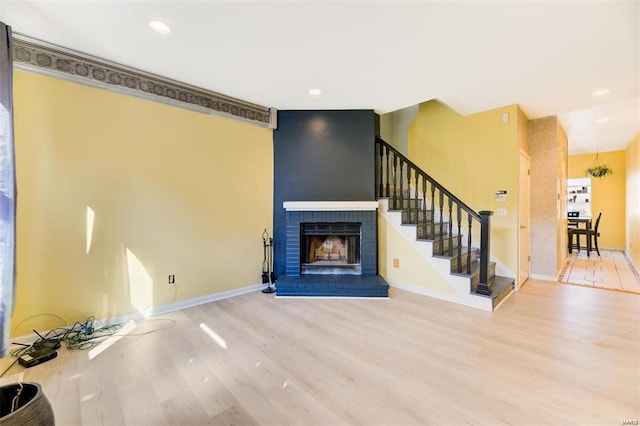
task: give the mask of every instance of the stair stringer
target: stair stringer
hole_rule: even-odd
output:
[[[445,282],[453,289],[455,293],[448,293],[409,283],[397,282],[388,277],[384,277],[391,286],[436,298],[488,311],[493,311],[492,302],[490,298],[474,295],[471,291],[470,278],[450,274],[451,263],[449,259],[433,257],[433,242],[416,240],[416,227],[411,225],[402,225],[402,211],[388,211],[388,199],[379,199],[378,213],[386,223],[404,239],[415,252],[438,274],[439,278]]]

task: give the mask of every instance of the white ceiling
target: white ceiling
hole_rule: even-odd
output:
[[[570,154],[624,149],[640,130],[640,1],[538,1],[518,2],[496,1],[268,1],[126,1],[0,0],[0,18],[17,32],[237,98],[278,109],[374,109],[381,114],[437,98],[464,115],[518,103],[530,119],[557,114],[568,135]],[[147,27],[151,19],[163,20],[174,29],[170,35],[157,35]],[[610,94],[594,98],[591,93],[606,87]],[[309,88],[321,88],[322,95],[308,95]],[[595,121],[607,117],[607,122]]]

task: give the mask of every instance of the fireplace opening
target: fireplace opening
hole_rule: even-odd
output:
[[[361,229],[361,223],[338,222],[334,223],[301,223],[301,257],[301,274],[342,274],[361,275],[360,251]]]

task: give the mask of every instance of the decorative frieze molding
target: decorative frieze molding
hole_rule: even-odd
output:
[[[226,96],[138,70],[22,35],[13,33],[13,56],[15,68],[35,72],[148,99],[201,112],[237,119],[270,128],[276,128],[276,110]]]

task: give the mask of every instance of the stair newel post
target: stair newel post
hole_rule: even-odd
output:
[[[477,293],[487,295],[491,295],[492,292],[489,286],[489,264],[490,242],[490,220],[493,213],[492,211],[480,211],[481,223],[480,252],[480,280],[478,284]]]
[[[456,238],[457,242],[457,256],[459,260],[457,269],[459,274],[460,273],[462,272],[461,253],[462,248],[461,245],[461,208],[459,204],[457,204],[457,212],[456,210],[457,216],[457,234]]]
[[[471,274],[471,258],[472,236],[472,232],[473,218],[471,214],[467,213],[468,220],[467,243],[467,257],[466,272],[467,274]]]
[[[448,230],[448,256],[453,256],[453,235],[452,237],[453,229],[453,218],[452,213],[453,201],[451,197],[449,195],[448,200],[448,217],[449,221]],[[458,264],[459,262],[460,258],[459,260],[458,258]]]

